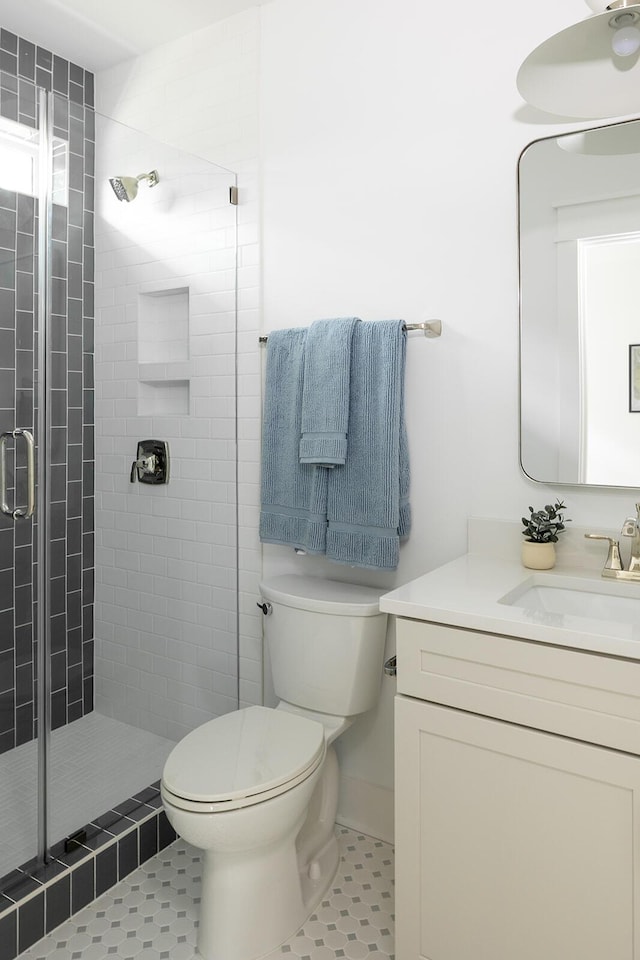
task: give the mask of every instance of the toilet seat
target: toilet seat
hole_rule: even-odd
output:
[[[235,711],[204,724],[189,734],[173,749],[166,762],[162,779],[162,793],[167,802],[181,809],[211,813],[231,810],[262,802],[286,792],[308,778],[323,762],[326,750],[323,724],[302,716],[259,706],[254,706]]]

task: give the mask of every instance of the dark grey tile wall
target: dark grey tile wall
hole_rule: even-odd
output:
[[[52,432],[50,483],[51,497],[51,634],[52,722],[54,729],[82,716],[93,709],[94,471],[93,355],[94,349],[94,171],[95,128],[93,74],[1,28],[0,33],[0,116],[34,128],[37,123],[37,85],[55,93],[54,135],[68,145],[68,204],[54,203],[52,232],[51,333],[52,363],[50,372]],[[38,306],[38,201],[33,197],[3,189],[0,176],[0,432],[20,427],[37,432],[37,333],[34,322]],[[0,513],[0,753],[30,741],[37,732],[35,610],[36,525],[30,521],[14,522]],[[25,482],[24,454],[20,440],[15,475],[12,440],[7,457],[10,505],[24,500]],[[64,154],[58,154],[53,165],[59,180]]]

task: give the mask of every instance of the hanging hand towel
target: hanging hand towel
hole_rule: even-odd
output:
[[[353,333],[349,419],[349,453],[344,465],[329,472],[327,513],[328,521],[326,556],[337,562],[374,569],[395,569],[398,563],[400,537],[407,538],[410,528],[408,447],[403,413],[405,352],[405,335],[402,320],[358,323]]]
[[[347,439],[352,335],[359,318],[339,318],[330,320],[319,320],[311,324],[306,338],[302,400],[301,431],[299,458],[301,463],[317,464],[329,467],[344,464],[347,452]]]
[[[311,553],[323,553],[325,549],[326,521],[327,470],[299,463],[299,445],[305,344],[307,328],[274,331],[268,335],[262,447],[261,504],[259,532],[261,541],[294,546]]]

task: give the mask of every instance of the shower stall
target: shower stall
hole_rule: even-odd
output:
[[[17,78],[3,73],[0,98],[0,780],[0,910],[19,901],[14,894],[37,869],[58,864],[60,851],[91,852],[96,835],[117,837],[114,812],[140,819],[134,798],[149,811],[160,803],[150,785],[158,780],[170,747],[197,724],[238,707],[238,654],[236,392],[236,229],[235,178],[230,172],[94,113],[92,75],[22,40],[16,50]],[[35,61],[32,80],[21,69],[30,47]],[[119,196],[109,179],[123,183],[134,196]],[[169,453],[162,474],[157,449]]]

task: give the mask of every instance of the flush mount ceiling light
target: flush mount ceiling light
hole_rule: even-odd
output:
[[[590,119],[614,117],[640,112],[640,0],[614,0],[608,4],[603,0],[585,0],[596,14],[556,34],[537,47],[522,64],[517,77],[517,87],[522,97],[531,105],[550,113],[578,119]]]

